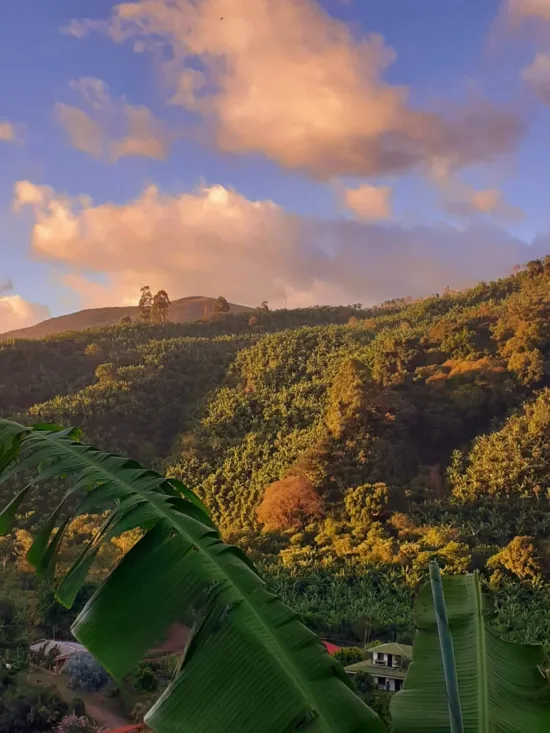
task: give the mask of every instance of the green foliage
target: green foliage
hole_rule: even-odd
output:
[[[359,647],[347,647],[337,650],[332,656],[344,667],[349,665],[363,660],[363,656],[362,651]]]
[[[365,484],[349,490],[344,497],[344,506],[352,522],[359,524],[367,525],[382,515],[388,510],[390,501],[390,492],[386,484],[380,482],[375,484]]]
[[[294,613],[271,594],[249,560],[238,550],[223,544],[202,503],[180,483],[165,479],[128,459],[99,451],[74,440],[74,432],[44,426],[31,430],[7,420],[0,420],[0,448],[19,443],[21,460],[16,468],[39,466],[37,481],[46,476],[73,476],[71,493],[83,495],[76,514],[96,509],[118,499],[100,533],[88,543],[59,586],[57,597],[69,606],[82,585],[102,541],[137,526],[147,531],[98,590],[73,626],[73,633],[115,677],[120,679],[133,670],[146,651],[161,640],[171,625],[184,620],[195,623],[177,679],[147,715],[147,721],[158,731],[178,729],[195,733],[228,728],[245,731],[258,728],[275,733],[292,726],[308,724],[312,731],[320,731],[383,731],[377,717],[355,696],[341,667],[324,652],[316,636],[301,625]],[[56,531],[51,517],[38,533],[29,554],[41,575],[51,574],[57,559],[58,549],[66,522]],[[249,667],[252,659],[260,673],[251,677]],[[218,705],[213,705],[209,690],[215,686]]]
[[[67,714],[68,708],[53,689],[46,689],[16,685],[14,678],[6,677],[0,670],[0,733],[35,733],[50,732],[63,718]]]
[[[183,323],[136,323],[57,336],[40,341],[0,341],[0,414],[29,423],[80,424],[86,438],[104,448],[129,455],[195,487],[227,539],[238,544],[259,564],[270,583],[313,629],[355,646],[375,639],[412,641],[411,603],[435,558],[446,575],[479,569],[496,604],[498,629],[513,641],[550,641],[548,594],[550,529],[548,459],[550,324],[549,262],[535,262],[512,277],[416,301],[397,299],[370,310],[352,306],[238,313]],[[299,528],[263,530],[256,515],[269,486],[292,475],[306,479],[323,502],[323,513],[300,522]],[[67,482],[48,480],[43,492],[28,492],[19,531],[0,541],[0,573],[30,583],[25,555],[31,540],[29,533],[54,510],[67,489]],[[1,657],[24,666],[28,633],[45,634],[39,619],[44,610],[36,589],[16,586],[17,616],[32,618],[35,625],[17,623],[3,630]],[[65,568],[106,516],[85,515],[62,543],[60,561]],[[125,535],[101,550],[94,572],[100,580],[129,541]],[[6,503],[25,485],[23,476],[0,485],[0,501]],[[113,364],[113,378],[96,379],[97,367]]]

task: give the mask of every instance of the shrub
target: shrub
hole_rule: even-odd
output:
[[[108,674],[100,664],[94,659],[92,655],[86,652],[74,654],[67,662],[62,670],[68,678],[69,686],[73,689],[85,692],[92,692],[101,690],[109,682],[110,678]]]
[[[52,731],[68,712],[67,706],[60,698],[56,691],[50,688],[17,687],[9,684],[0,697],[0,733],[39,733]]]
[[[113,363],[105,363],[101,364],[96,368],[95,373],[96,378],[101,382],[111,382],[116,381],[118,375],[118,371],[116,367]]]
[[[158,689],[159,681],[153,669],[149,665],[143,664],[138,669],[136,676],[136,683],[137,687],[147,692],[153,692]]]
[[[344,667],[358,662],[362,661],[364,657],[360,648],[358,647],[345,647],[334,653],[333,657],[339,661]]]

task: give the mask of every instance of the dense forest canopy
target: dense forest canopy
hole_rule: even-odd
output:
[[[512,639],[550,642],[550,604],[546,590],[550,571],[550,287],[550,259],[533,261],[510,277],[460,292],[447,291],[421,300],[398,299],[370,309],[356,306],[269,311],[267,304],[253,313],[226,313],[223,307],[206,320],[183,323],[121,323],[114,327],[62,334],[37,341],[8,341],[0,344],[0,414],[27,423],[54,422],[81,427],[86,439],[104,449],[129,455],[189,484],[208,505],[225,538],[249,551],[280,594],[315,628],[343,642],[379,638],[411,641],[412,599],[433,558],[447,574],[480,569],[497,606],[499,627]],[[64,487],[52,483],[50,491],[36,494],[17,534],[0,541],[4,566],[24,569],[28,532],[57,502]],[[93,532],[102,518],[81,516],[69,533],[65,553],[73,558],[81,538]],[[113,556],[133,538],[113,540]],[[2,504],[16,487],[3,488]]]

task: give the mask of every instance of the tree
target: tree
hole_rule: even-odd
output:
[[[261,304],[259,308],[263,311],[269,311],[269,307],[267,301],[264,300]]]
[[[120,326],[127,326],[132,324],[132,319],[130,315],[125,315],[120,318],[118,322]]]
[[[0,683],[0,733],[49,733],[63,718],[68,713],[68,708],[53,688],[41,688],[16,685],[14,678],[11,683],[6,685]]]
[[[364,659],[362,651],[359,647],[343,647],[334,653],[333,656],[336,659],[345,667],[352,664],[362,661]]]
[[[99,382],[106,383],[116,381],[118,375],[118,371],[116,367],[113,363],[105,363],[97,366],[95,371],[95,375]]]
[[[534,581],[541,580],[543,575],[543,570],[542,563],[536,548],[534,538],[527,536],[517,536],[502,550],[488,560],[487,565],[488,569],[495,570],[503,568],[521,580],[529,580]]]
[[[166,323],[168,319],[168,313],[171,305],[169,297],[165,290],[159,290],[155,295],[153,299],[151,318],[152,322],[157,323]]]
[[[344,499],[345,508],[352,522],[360,524],[368,524],[374,520],[379,519],[382,514],[388,510],[390,499],[390,491],[385,483],[380,482],[373,484],[365,484],[353,489],[348,490]]]
[[[110,679],[108,674],[102,666],[96,661],[92,655],[86,652],[73,654],[63,667],[63,673],[67,676],[69,685],[72,689],[84,692],[96,692],[102,689],[106,686]]]
[[[226,313],[230,311],[230,306],[228,302],[225,297],[221,296],[216,299],[215,303],[214,308],[215,313],[221,314],[222,313]]]
[[[301,528],[315,518],[321,517],[323,513],[323,505],[321,499],[309,481],[301,476],[291,475],[284,479],[273,483],[266,488],[261,504],[257,507],[257,518],[263,524],[265,529],[285,530]]]
[[[150,323],[152,314],[153,302],[153,297],[149,286],[143,286],[141,289],[141,295],[138,306],[139,310],[139,319],[144,323]]]

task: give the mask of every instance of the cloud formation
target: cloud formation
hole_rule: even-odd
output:
[[[445,114],[415,109],[409,102],[407,87],[388,84],[383,75],[396,56],[379,35],[358,37],[344,22],[330,16],[313,0],[205,0],[136,0],[115,5],[109,21],[72,21],[67,31],[80,38],[92,30],[106,30],[117,43],[131,38],[137,51],[152,49],[171,59],[164,65],[174,92],[171,102],[196,113],[210,129],[220,149],[236,153],[261,153],[287,167],[304,170],[321,180],[344,174],[366,176],[403,173],[415,169],[430,169],[434,164],[451,171],[473,163],[486,162],[514,150],[524,127],[515,114],[477,99],[461,107],[450,105]]]
[[[49,310],[46,306],[30,302],[25,300],[19,295],[0,295],[0,334],[9,331],[27,327],[44,320],[50,316]]]
[[[14,142],[16,139],[16,134],[15,129],[13,124],[8,121],[4,120],[0,120],[0,141],[7,142]]]
[[[389,219],[391,215],[391,199],[392,189],[387,186],[375,186],[364,184],[354,188],[345,189],[343,196],[344,202],[347,208],[358,218],[367,221],[371,221]]]
[[[444,193],[443,204],[445,209],[450,212],[462,216],[482,215],[509,222],[516,221],[524,218],[524,211],[506,201],[501,191],[494,188],[476,189],[456,180],[452,180],[443,189]]]
[[[523,71],[523,77],[543,103],[550,105],[550,53],[541,52],[536,55],[531,65]]]
[[[202,186],[191,192],[167,196],[152,185],[134,200],[121,205],[106,203],[97,205],[84,196],[73,199],[59,194],[50,188],[22,180],[15,188],[14,209],[31,206],[35,221],[32,236],[33,255],[59,265],[70,272],[64,283],[81,294],[83,306],[110,305],[135,302],[141,285],[167,289],[171,297],[221,294],[233,301],[255,306],[265,299],[274,305],[296,306],[323,303],[375,302],[404,295],[420,296],[440,291],[446,286],[457,288],[509,273],[513,266],[546,252],[548,240],[532,248],[502,230],[485,224],[458,228],[447,225],[406,228],[396,225],[334,220],[305,219],[288,213],[272,201],[252,201],[219,185]],[[105,285],[97,283],[97,273],[101,273]]]
[[[124,98],[114,99],[104,81],[91,77],[85,77],[71,82],[70,87],[79,94],[85,109],[58,102],[55,106],[57,118],[68,134],[73,147],[97,158],[105,158],[114,161],[126,156],[133,156],[163,159],[167,157],[171,140],[169,135],[161,123],[148,108],[129,104]]]
[[[550,20],[550,0],[508,0],[508,9],[511,15],[522,16],[546,20]]]

